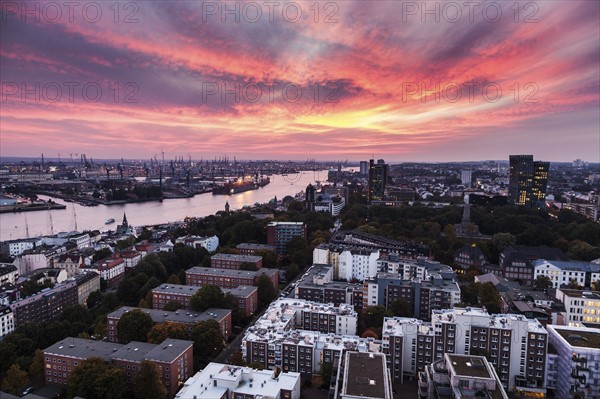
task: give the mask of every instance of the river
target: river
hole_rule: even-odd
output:
[[[67,210],[56,210],[0,214],[0,241],[47,235],[51,234],[51,225],[53,233],[75,230],[75,219],[78,231],[89,230],[100,230],[115,229],[117,224],[121,222],[124,213],[126,213],[128,221],[133,226],[151,225],[179,221],[187,217],[201,217],[210,215],[224,209],[225,203],[229,202],[231,211],[240,209],[244,206],[268,202],[276,196],[279,200],[288,195],[293,195],[304,190],[308,184],[327,180],[327,170],[303,172],[286,176],[278,175],[270,176],[271,183],[262,188],[228,196],[209,193],[197,195],[193,198],[173,199],[165,199],[162,203],[158,201],[107,206],[103,205],[88,207],[66,202],[56,198],[55,201],[67,205]],[[109,226],[103,223],[109,218],[113,218],[117,221]]]

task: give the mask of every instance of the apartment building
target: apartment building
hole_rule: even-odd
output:
[[[188,235],[186,236],[180,237],[175,240],[175,244],[182,244],[196,249],[203,248],[210,252],[216,251],[219,245],[219,238],[216,236],[203,236],[203,237],[192,235]]]
[[[231,333],[232,320],[231,319],[231,310],[227,309],[218,309],[212,308],[208,309],[204,312],[176,311],[172,312],[168,311],[152,309],[138,308],[123,306],[110,313],[107,315],[108,331],[108,342],[118,342],[118,322],[125,313],[135,310],[139,310],[151,317],[154,324],[165,322],[172,322],[182,324],[186,326],[190,329],[201,321],[210,320],[216,320],[221,328],[224,339],[226,339]]]
[[[162,310],[170,302],[177,302],[181,304],[183,309],[189,309],[189,304],[190,298],[202,287],[196,286],[180,285],[164,283],[152,290],[152,303],[153,309]],[[236,298],[236,309],[242,311],[245,315],[249,315],[255,312],[257,308],[258,298],[258,291],[256,286],[241,286],[234,288],[220,288],[224,294],[230,294]]]
[[[489,355],[490,362],[496,369],[500,380],[507,390],[540,394],[545,394],[545,370],[547,347],[547,332],[537,319],[530,320],[521,315],[510,314],[490,315],[485,310],[477,308],[456,308],[443,310],[433,310],[430,323],[412,318],[385,318],[382,335],[384,353],[388,354],[388,363],[394,381],[402,382],[404,378],[413,378],[429,364],[442,358],[445,353],[451,353],[465,355]]]
[[[256,255],[263,251],[275,252],[275,246],[271,245],[262,244],[248,243],[241,243],[236,246],[236,248],[241,255]]]
[[[258,370],[247,367],[243,367],[211,362],[204,369],[188,379],[174,399],[199,399],[232,398],[254,399],[263,398],[292,399],[300,399],[301,374],[293,372],[283,372],[276,376],[275,370]]]
[[[304,275],[297,280],[294,290],[296,298],[315,302],[326,303],[332,303],[337,306],[343,303],[353,305],[356,310],[363,309],[363,285],[359,283],[352,283],[336,281],[333,280],[333,267],[329,265],[313,264]]]
[[[0,263],[0,286],[7,284],[16,284],[20,274],[18,269],[15,265],[7,263]]]
[[[307,236],[306,237],[307,232],[305,223],[300,222],[270,222],[267,226],[267,244],[275,247],[275,252],[279,255],[287,255],[287,243],[290,242],[293,237],[300,237],[306,240]]]
[[[432,309],[444,309],[451,308],[461,301],[460,288],[453,278],[444,278],[454,276],[454,273],[447,275],[439,273],[427,274],[428,281],[417,278],[409,280],[403,280],[399,273],[378,273],[376,277],[364,282],[363,307],[380,305],[388,308],[399,301],[406,303],[413,313],[414,317],[426,320],[430,318]]]
[[[499,263],[500,268],[504,277],[513,280],[518,280],[525,285],[533,285],[534,279],[534,269],[533,262],[539,259],[553,260],[568,261],[568,257],[558,248],[519,246],[509,246],[500,254]]]
[[[596,328],[548,325],[548,349],[547,388],[554,392],[556,398],[574,398],[578,394],[580,398],[589,399],[600,397],[600,329]]]
[[[493,399],[509,399],[502,385],[494,368],[484,356],[445,354],[443,358],[435,361],[426,367],[424,371],[419,373],[419,399],[435,399],[439,398],[458,399],[479,397]]]
[[[79,274],[74,277],[77,287],[78,303],[82,305],[87,306],[87,300],[90,294],[101,289],[100,277],[96,272],[92,272],[85,273]]]
[[[0,341],[7,335],[14,331],[15,327],[14,315],[10,307],[6,306],[0,306]]]
[[[173,339],[167,339],[158,345],[132,341],[127,345],[69,337],[54,344],[44,350],[44,366],[46,383],[63,386],[67,384],[69,377],[75,368],[85,360],[91,357],[98,357],[123,369],[125,381],[128,386],[135,389],[134,380],[141,367],[141,362],[145,360],[153,363],[158,367],[161,374],[161,379],[170,396],[174,395],[183,383],[193,372],[193,342]]]
[[[600,327],[600,293],[596,291],[590,291],[574,290],[562,288],[556,290],[556,298],[564,304],[565,312],[564,323],[569,326],[581,327],[583,326],[596,327]]]
[[[313,264],[329,264],[333,266],[333,278],[337,280],[343,280],[350,281],[354,280],[363,281],[367,278],[374,276],[377,272],[377,260],[380,256],[380,250],[368,247],[344,245],[322,244],[313,249]]]
[[[257,271],[250,271],[226,269],[217,269],[201,267],[193,267],[185,271],[186,277],[186,284],[189,285],[201,286],[209,284],[216,285],[222,288],[234,288],[241,286],[255,285],[258,279],[261,275],[265,275],[269,277],[274,287],[277,289],[279,284],[279,277],[278,270],[274,269],[261,269]]]
[[[298,372],[306,375],[319,374],[323,363],[333,363],[337,359],[341,359],[343,354],[347,351],[368,352],[380,353],[381,349],[381,342],[370,338],[361,338],[355,335],[337,335],[332,333],[326,334],[315,331],[295,330],[277,330],[267,325],[260,328],[251,327],[246,333],[242,341],[242,357],[249,363],[258,362],[269,370],[278,367],[284,372]]]
[[[381,399],[393,399],[393,393],[392,386],[386,363],[385,355],[381,353],[364,353],[348,351],[345,354],[340,372],[342,376],[341,382],[339,382],[334,395],[334,399],[358,399],[362,398]]]
[[[247,255],[229,254],[219,253],[211,256],[211,267],[215,268],[228,269],[232,269],[239,270],[242,264],[246,263],[254,266],[257,270],[262,268],[262,256]]]
[[[20,239],[0,242],[0,252],[3,254],[12,258],[16,257],[22,254],[24,251],[33,249],[43,244],[41,238],[34,238],[32,239]]]
[[[117,286],[124,277],[125,271],[125,261],[121,258],[116,257],[112,258],[104,259],[92,265],[82,265],[80,268],[81,271],[94,271],[100,275],[102,279],[106,281],[109,288]]]
[[[552,283],[552,288],[559,288],[567,285],[572,281],[583,287],[590,288],[593,282],[600,280],[600,264],[588,262],[574,261],[560,261],[540,259],[533,262],[534,272],[534,281],[539,276],[545,276],[549,278]]]
[[[57,285],[52,288],[47,288],[38,293],[10,304],[10,308],[14,314],[15,322],[15,326],[18,327],[27,323],[47,323],[57,318],[67,306],[78,304],[78,291],[76,281],[71,280]]]
[[[62,269],[66,271],[68,279],[69,278],[73,277],[80,272],[80,268],[84,263],[83,256],[79,253],[66,253],[59,256],[54,262],[54,267],[58,269]]]

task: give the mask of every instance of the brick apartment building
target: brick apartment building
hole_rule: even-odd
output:
[[[113,342],[118,342],[118,337],[117,324],[121,317],[126,313],[137,309],[149,315],[155,324],[166,322],[172,322],[186,325],[190,330],[195,325],[201,321],[214,319],[219,323],[224,339],[228,338],[231,333],[232,322],[231,315],[231,310],[227,309],[209,309],[204,312],[179,311],[171,312],[162,310],[152,309],[138,308],[123,306],[107,315],[108,329],[108,341]]]
[[[239,243],[236,247],[240,255],[256,255],[263,251],[275,252],[275,247],[272,245],[261,244],[249,243]]]
[[[215,268],[228,269],[234,269],[239,270],[243,263],[247,263],[253,265],[257,270],[262,268],[262,256],[247,255],[227,254],[219,253],[211,256],[211,267]]]
[[[158,345],[132,341],[127,345],[69,337],[54,344],[44,350],[44,360],[45,380],[47,384],[66,386],[69,377],[75,368],[85,360],[91,357],[100,357],[106,362],[121,368],[127,385],[130,389],[135,390],[134,380],[141,367],[141,362],[145,360],[149,361],[157,366],[161,375],[161,379],[171,397],[175,395],[179,388],[193,373],[193,342],[173,339],[167,339]]]
[[[225,269],[217,269],[201,267],[192,267],[186,271],[186,285],[202,286],[209,284],[216,285],[222,288],[236,288],[239,286],[255,285],[262,274],[268,276],[276,289],[278,288],[279,280],[278,270],[274,269],[261,269],[257,271],[248,271]]]
[[[170,302],[178,302],[183,305],[182,309],[189,309],[189,304],[190,298],[202,287],[196,286],[180,285],[164,283],[152,290],[152,303],[153,309],[162,310]],[[243,311],[245,315],[249,315],[255,312],[257,307],[258,297],[257,287],[251,286],[241,286],[234,288],[221,288],[223,293],[233,295],[236,299],[236,309]]]
[[[52,288],[45,289],[38,293],[10,304],[10,308],[14,314],[15,322],[16,327],[29,323],[47,323],[57,318],[67,306],[78,304],[78,290],[76,281],[67,281],[67,282],[59,284]]]

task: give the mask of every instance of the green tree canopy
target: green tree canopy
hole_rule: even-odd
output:
[[[123,398],[126,389],[122,370],[114,366],[107,364],[102,358],[96,357],[92,357],[85,360],[75,367],[67,382],[67,391],[69,397],[80,396],[89,399],[118,399]]]
[[[208,319],[210,320],[201,321],[192,328],[192,339],[194,342],[194,358],[201,362],[212,360],[215,356],[221,352],[224,346],[224,338],[218,322],[213,319]]]
[[[17,364],[12,364],[9,369],[6,376],[2,382],[2,390],[11,394],[20,396],[22,392],[29,383],[29,380],[26,372],[21,369]]]
[[[135,399],[165,399],[167,395],[167,390],[162,382],[160,373],[158,368],[154,363],[144,360],[141,364],[140,370],[136,376],[134,384],[135,388]]]
[[[153,326],[152,318],[147,314],[138,309],[135,309],[122,315],[117,324],[117,328],[118,338],[120,342],[125,343],[132,341],[146,342],[148,334]]]
[[[277,289],[273,285],[271,279],[266,275],[262,275],[258,278],[257,283],[258,307],[262,309],[270,303],[277,297],[278,293]]]
[[[232,308],[233,304],[226,300],[226,297],[222,291],[221,288],[215,285],[208,284],[199,289],[190,299],[190,309],[196,311],[204,311],[209,308]]]
[[[185,340],[188,340],[190,335],[186,326],[180,323],[168,322],[164,322],[162,323],[158,323],[152,327],[148,334],[148,342],[151,343],[158,344],[169,338]]]

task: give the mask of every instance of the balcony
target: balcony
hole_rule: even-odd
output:
[[[576,355],[578,354],[573,354],[572,359],[574,362],[579,363],[587,363],[587,358],[582,356]]]

